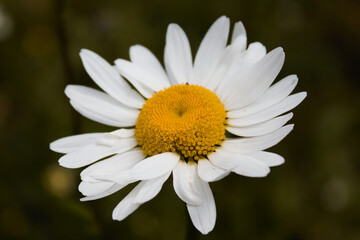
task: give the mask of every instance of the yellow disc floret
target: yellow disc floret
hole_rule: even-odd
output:
[[[204,157],[209,153],[214,151],[216,147],[220,146],[225,137],[225,130],[226,112],[223,105],[215,94],[209,90],[201,86],[180,84],[182,85],[174,85],[157,93],[152,97],[146,101],[139,115],[136,125],[135,132],[135,136],[139,144],[142,148],[145,154],[150,156],[166,152],[178,152],[184,160],[197,160]]]

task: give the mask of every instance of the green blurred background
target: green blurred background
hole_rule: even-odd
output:
[[[291,122],[295,123],[295,128],[289,136],[271,150],[285,156],[286,164],[272,169],[269,177],[257,179],[242,177],[233,174],[221,181],[211,184],[217,205],[217,222],[214,230],[207,236],[198,235],[199,239],[328,239],[360,240],[360,188],[359,133],[360,103],[359,99],[360,27],[360,2],[353,0],[334,1],[326,0],[218,1],[181,1],[159,0],[150,1],[40,0],[1,0],[0,5],[0,144],[1,151],[0,182],[0,239],[186,239],[188,216],[184,204],[175,194],[170,179],[156,198],[144,205],[122,222],[116,222],[111,219],[112,208],[129,192],[133,185],[107,198],[91,202],[80,202],[78,189],[80,170],[71,170],[58,167],[57,160],[62,155],[49,151],[49,143],[61,137],[78,133],[113,130],[86,119],[73,111],[63,91],[67,83],[95,86],[83,68],[78,53],[81,48],[91,49],[111,61],[119,57],[127,59],[130,45],[141,44],[149,48],[162,60],[167,24],[174,22],[180,24],[188,35],[194,53],[208,28],[220,15],[227,15],[233,23],[239,20],[244,22],[250,42],[260,41],[270,50],[281,45],[286,53],[286,61],[278,79],[293,73],[298,74],[300,80],[295,92],[308,91],[308,96],[302,104],[294,110],[295,115]]]

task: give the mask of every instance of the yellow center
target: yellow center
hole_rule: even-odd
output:
[[[225,137],[225,132],[226,112],[223,105],[215,94],[209,90],[201,86],[180,84],[182,85],[174,85],[157,93],[152,97],[146,101],[139,115],[136,125],[135,132],[135,136],[139,144],[142,148],[145,154],[150,156],[166,152],[176,152],[180,154],[183,160],[187,161],[192,160],[197,160],[204,157],[209,153],[214,151],[216,147],[220,146],[222,141]]]

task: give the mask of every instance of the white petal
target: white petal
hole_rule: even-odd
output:
[[[141,108],[144,102],[144,100],[136,91],[131,88],[128,84],[117,72],[111,65],[98,55],[91,51],[85,49],[81,49],[80,56],[83,62],[84,66],[86,70],[90,76],[102,89],[108,93],[117,100],[126,105],[130,107],[137,108]]]
[[[246,31],[244,26],[242,22],[240,21],[235,23],[232,35],[231,43],[232,43],[240,36],[244,36],[246,40],[247,35],[246,37]]]
[[[205,86],[214,72],[219,61],[225,49],[228,37],[230,23],[228,17],[222,16],[211,26],[201,43],[196,55],[194,63],[194,71],[193,80],[190,84],[199,84]]]
[[[201,179],[207,182],[211,182],[220,180],[221,179],[228,175],[231,172],[229,171],[218,167],[212,164],[209,160],[205,159],[200,159],[198,162],[198,174]]]
[[[92,133],[90,134],[83,134],[70,136],[59,139],[55,141],[50,144],[50,149],[53,151],[61,153],[67,153],[74,152],[80,149],[85,146],[96,142],[96,140],[100,138],[104,133]]]
[[[97,178],[106,181],[114,182],[118,184],[125,185],[138,181],[137,179],[133,178],[131,174],[131,170],[126,170],[110,175],[106,175],[100,176]]]
[[[112,187],[101,193],[96,195],[84,197],[79,200],[82,201],[87,201],[96,200],[110,195],[118,191],[124,187],[125,187],[125,185],[115,184]]]
[[[102,158],[112,155],[116,153],[120,153],[125,152],[133,148],[138,144],[135,138],[128,138],[126,139],[121,139],[116,142],[113,147],[101,146],[102,145],[92,144],[88,145],[75,152],[69,153],[65,155],[59,159],[59,164],[64,167],[69,168],[77,168],[85,166],[90,164]]]
[[[105,181],[97,182],[86,182],[82,181],[79,185],[79,191],[85,196],[92,196],[97,195],[104,192],[109,189],[115,184],[111,182],[103,182]]]
[[[283,65],[285,56],[282,48],[277,48],[269,53],[259,61],[246,70],[240,69],[240,73],[236,72],[229,77],[225,82],[229,85],[224,85],[222,89],[217,91],[219,95],[218,95],[223,102],[227,110],[231,110],[245,106],[255,100],[265,92],[273,82],[280,71]]]
[[[93,120],[113,126],[120,127],[134,126],[136,122],[139,112],[139,110],[127,107],[121,104],[108,95],[102,92],[84,86],[68,85],[65,90],[65,94],[70,98],[72,104],[76,110],[83,109],[80,113],[89,118]],[[102,120],[98,121],[100,117]]]
[[[134,136],[135,134],[134,128],[130,129],[119,129],[112,132],[110,134],[114,135],[120,138],[128,138]]]
[[[169,172],[164,175],[154,179],[143,181],[145,182],[143,186],[136,196],[134,200],[134,203],[138,204],[142,204],[154,198],[160,191],[164,183],[169,177],[171,173],[172,172]]]
[[[107,146],[113,146],[116,142],[118,140],[122,138],[128,138],[134,136],[134,129],[121,129],[108,133],[103,134],[96,142],[97,144]]]
[[[270,168],[263,163],[259,161],[252,162],[246,161],[244,161],[241,166],[237,167],[238,168],[233,169],[233,172],[239,175],[245,176],[248,177],[264,177],[268,175],[270,171]]]
[[[139,45],[135,45],[130,48],[130,58],[132,62],[141,67],[142,67],[154,76],[160,81],[161,81],[164,87],[170,87],[170,83],[165,71],[164,70],[157,58],[156,58],[152,52],[143,46]]]
[[[167,31],[166,38],[166,43],[164,57],[165,66],[170,80],[172,84],[186,83],[189,82],[192,72],[192,59],[190,46],[189,42],[185,33],[178,25],[174,24],[170,24]]]
[[[284,163],[284,158],[281,156],[277,154],[269,152],[260,151],[258,152],[254,152],[246,154],[264,163],[269,167],[278,166]]]
[[[86,108],[85,108],[77,102],[70,100],[70,103],[75,110],[79,113],[87,118],[97,122],[101,123],[105,125],[111,126],[115,126],[119,125],[119,121],[110,119],[110,118],[105,117]]]
[[[244,127],[227,127],[226,130],[234,134],[239,136],[243,136],[247,137],[264,135],[272,132],[280,128],[281,127],[292,118],[293,114],[294,113],[289,113],[289,114],[275,118],[269,120],[264,122]],[[231,125],[231,121],[229,124]]]
[[[242,57],[244,55],[243,52],[245,50],[246,46],[246,37],[242,36],[239,36],[232,44],[227,47],[223,53],[222,57],[220,58],[219,62],[209,80],[205,83],[203,85],[207,88],[212,91],[214,91],[227,75],[233,70],[230,69],[237,69],[238,67],[238,59]]]
[[[227,50],[231,50],[230,53],[231,58],[229,58],[228,63],[222,63],[227,66],[226,70],[222,76],[220,76],[221,80],[221,84],[214,90],[222,100],[225,100],[228,94],[230,94],[231,90],[230,86],[235,86],[238,80],[246,81],[246,79],[239,78],[253,67],[253,65],[265,56],[266,52],[266,48],[260,43],[254,43],[250,44],[249,48],[245,51],[244,50],[246,46],[246,36],[239,36],[231,45],[227,47]],[[235,47],[235,45],[239,45],[239,47]],[[219,64],[218,68],[222,66]]]
[[[163,153],[152,156],[145,159],[140,162],[132,168],[131,174],[135,179],[142,180],[146,180],[156,178],[167,173],[171,171],[175,168],[179,161],[180,157],[178,154],[170,152],[165,152],[167,153]]]
[[[294,124],[290,124],[283,127],[271,133],[266,135],[248,138],[230,139],[225,139],[223,143],[222,144],[222,149],[233,152],[241,153],[245,153],[264,150],[273,146],[280,142],[285,136],[289,134],[289,133],[293,128]]]
[[[303,101],[306,96],[306,92],[302,92],[300,93],[294,94],[287,97],[278,103],[262,111],[241,118],[233,119],[228,119],[228,124],[232,126],[240,127],[244,127],[246,126],[255,124],[266,121],[277,116],[282,114],[294,108]]]
[[[128,79],[131,84],[134,85],[137,90],[143,95],[148,98],[150,98],[154,93],[159,91],[167,87],[163,85],[161,81],[159,81],[157,77],[149,72],[145,69],[141,67],[140,67],[133,63],[123,59],[117,59],[115,62],[116,66],[119,70],[120,73],[127,79]]]
[[[226,114],[230,118],[238,118],[250,115],[265,109],[279,102],[289,95],[294,89],[297,84],[298,80],[297,75],[289,75],[272,86],[257,100],[245,107],[240,109],[230,111]]]
[[[244,64],[245,64],[249,66],[257,62],[263,58],[266,54],[266,47],[262,44],[259,42],[255,42],[250,44],[245,54],[244,59]]]
[[[173,171],[173,181],[174,189],[180,199],[189,204],[198,205],[202,203],[202,201],[199,190],[201,186],[199,185],[200,179],[197,174],[197,164],[193,163],[187,163],[184,161],[180,161],[179,163]]]
[[[244,162],[251,161],[253,160],[253,158],[245,154],[238,153],[234,153],[224,149],[217,149],[216,151],[209,154],[208,153],[208,158],[212,164],[218,167],[231,171],[235,168],[237,167]]]
[[[264,163],[248,155],[241,154],[219,149],[214,152],[208,155],[209,160],[215,165],[232,171],[240,175],[251,177],[263,177],[267,175],[270,171],[269,167]]]
[[[91,178],[96,179],[104,179],[103,177],[114,175],[120,175],[124,171],[129,170],[136,164],[145,158],[142,150],[138,148],[122,153],[118,154],[106,159],[95,163],[83,170],[80,175],[83,180]]]
[[[191,205],[187,204],[187,208],[191,219],[194,225],[202,234],[206,234],[213,230],[216,220],[216,208],[214,198],[212,192],[208,183],[201,180],[200,181],[202,198],[203,200],[203,204],[199,205]]]
[[[113,220],[116,220],[121,221],[124,219],[136,210],[141,204],[135,204],[134,200],[136,196],[142,188],[146,181],[142,181],[117,205],[113,211],[112,216]]]

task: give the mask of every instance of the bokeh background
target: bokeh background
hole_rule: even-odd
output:
[[[271,150],[285,156],[286,164],[272,169],[269,177],[257,179],[242,177],[233,174],[221,181],[211,184],[217,204],[217,222],[214,230],[207,236],[195,235],[194,239],[287,239],[292,240],[331,239],[360,240],[360,180],[359,137],[360,101],[359,97],[360,31],[360,2],[355,0],[271,0],[252,1],[232,0],[213,1],[167,0],[140,1],[104,0],[1,0],[0,5],[0,203],[0,239],[185,239],[189,236],[188,217],[184,203],[174,193],[171,180],[166,183],[161,193],[122,222],[116,222],[111,219],[112,208],[132,189],[132,185],[109,197],[92,202],[80,202],[78,189],[80,170],[71,170],[58,167],[57,160],[62,155],[49,151],[49,142],[76,133],[107,131],[113,129],[86,119],[72,110],[62,90],[70,83],[95,86],[83,68],[78,53],[81,48],[91,49],[110,61],[120,58],[128,59],[128,50],[131,45],[140,44],[147,46],[162,60],[167,25],[172,22],[180,24],[189,36],[194,54],[209,26],[221,15],[227,15],[233,23],[239,20],[244,22],[250,42],[260,41],[270,50],[281,45],[286,51],[286,62],[278,78],[297,73],[300,80],[295,92],[308,91],[308,96],[302,104],[294,110],[295,115],[291,122],[295,123],[295,128],[289,136]]]

